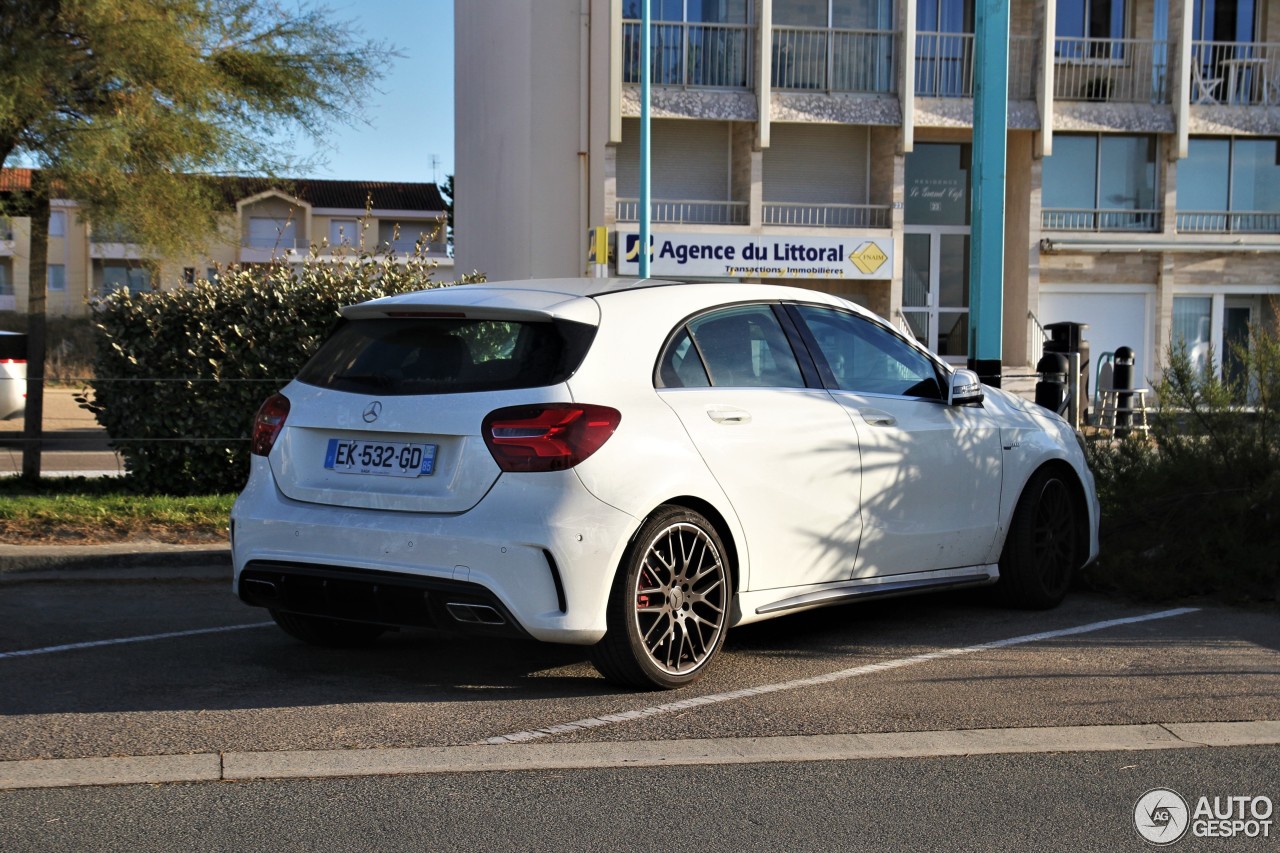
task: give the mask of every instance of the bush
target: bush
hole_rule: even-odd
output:
[[[100,337],[94,361],[93,402],[82,401],[105,427],[124,459],[133,489],[149,493],[194,494],[238,491],[247,479],[251,422],[262,401],[289,381],[335,324],[341,307],[379,297],[442,285],[430,281],[436,264],[417,254],[405,264],[387,256],[362,253],[334,261],[313,255],[297,268],[282,263],[228,268],[215,284],[204,280],[177,290],[132,294],[122,289],[97,306],[96,319]]]
[[[1254,329],[1249,347],[1238,349],[1242,378],[1238,383],[1224,382],[1208,371],[1197,371],[1183,347],[1167,353],[1168,365],[1158,389],[1161,411],[1153,420],[1150,442],[1133,437],[1113,444],[1097,443],[1090,452],[1103,510],[1101,558],[1087,576],[1096,585],[1119,590],[1137,599],[1157,599],[1209,594],[1230,601],[1275,601],[1280,590],[1280,432],[1276,420],[1280,398],[1280,340],[1274,332]]]

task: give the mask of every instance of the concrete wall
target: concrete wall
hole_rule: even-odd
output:
[[[588,116],[582,109],[584,44],[590,45],[581,0],[469,0],[455,8],[455,105],[456,117],[456,265],[460,272],[478,270],[493,280],[515,278],[581,275],[586,263],[587,198],[585,184],[589,168]]]

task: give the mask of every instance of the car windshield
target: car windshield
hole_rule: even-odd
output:
[[[578,369],[595,334],[594,326],[560,320],[543,321],[439,318],[373,318],[345,321],[303,368],[297,379],[303,383],[332,390],[385,395],[440,394],[541,387],[565,381]]]

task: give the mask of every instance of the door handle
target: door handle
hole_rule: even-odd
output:
[[[868,425],[886,427],[896,425],[896,418],[886,412],[879,410],[866,408],[858,410],[861,417]]]
[[[715,408],[706,410],[708,417],[713,421],[717,423],[728,424],[743,424],[751,422],[751,414],[744,410],[733,408]]]

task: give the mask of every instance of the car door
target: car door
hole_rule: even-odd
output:
[[[818,367],[833,396],[847,412],[859,437],[862,467],[861,487],[862,539],[852,576],[862,578],[985,564],[997,534],[1002,470],[1000,429],[982,406],[950,406],[945,400],[942,367],[883,323],[861,315],[824,306],[796,305],[790,309],[819,362]]]
[[[744,590],[770,589],[846,579],[853,570],[860,535],[859,488],[860,470],[858,437],[844,411],[823,388],[805,352],[798,357],[784,329],[785,315],[772,305],[755,303],[724,308],[695,317],[674,332],[659,363],[659,395],[675,412],[729,500],[745,532],[749,569],[742,581]]]

